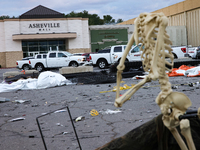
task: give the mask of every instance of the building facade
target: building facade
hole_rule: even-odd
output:
[[[105,48],[110,46],[117,45],[125,45],[127,44],[129,39],[130,39],[134,29],[134,25],[91,25],[93,26],[89,26],[91,42],[91,51],[93,52],[97,52],[97,51]]]
[[[187,41],[187,45],[198,46],[200,45],[200,4],[200,0],[185,0],[181,2],[164,8],[151,12],[154,13],[158,13],[163,12],[169,19],[168,27],[169,26],[185,26],[186,28],[187,38],[186,36]],[[137,18],[134,18],[120,23],[121,25],[128,24],[134,24],[134,20]]]
[[[67,51],[72,53],[89,52],[91,51],[90,46],[89,29],[88,22],[88,18],[64,18],[63,14],[60,13],[40,5],[23,14],[17,19],[8,19],[0,20],[0,63],[1,67],[16,67],[16,61],[28,56],[33,56],[39,53],[46,53],[51,50],[60,50]]]

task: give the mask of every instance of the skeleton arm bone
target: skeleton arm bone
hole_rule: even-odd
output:
[[[130,50],[132,45],[133,45],[134,41],[134,34],[132,34],[132,36],[127,45],[122,57],[118,66],[117,67],[118,71],[117,72],[117,85],[116,94],[116,98],[119,98],[120,84],[122,77],[122,75],[121,75],[125,67],[124,63],[127,55]]]
[[[125,103],[137,90],[141,88],[141,86],[143,86],[146,82],[150,82],[152,80],[148,77],[150,76],[146,76],[143,80],[130,89],[120,97],[116,98],[115,101],[114,105],[117,107],[121,107],[123,103]]]

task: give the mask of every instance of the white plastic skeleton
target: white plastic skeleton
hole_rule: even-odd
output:
[[[120,62],[116,69],[118,69],[117,76],[117,88],[115,104],[116,107],[121,107],[123,103],[130,99],[131,96],[141,87],[147,82],[149,82],[152,80],[159,80],[161,87],[161,91],[157,97],[156,102],[159,106],[163,115],[163,123],[171,132],[182,150],[188,150],[188,147],[190,150],[196,150],[191,134],[189,120],[185,119],[179,120],[179,116],[182,115],[186,112],[187,108],[191,106],[191,102],[185,94],[177,92],[173,92],[167,75],[165,70],[170,71],[169,67],[173,68],[173,56],[171,46],[170,48],[171,42],[167,34],[166,29],[168,22],[167,17],[162,13],[141,13],[135,21],[135,27],[134,32],[130,40],[127,45],[126,49]],[[120,83],[122,78],[121,74],[125,67],[124,62],[129,51],[134,42],[137,44],[142,43],[140,49],[142,53],[141,57],[143,62],[143,67],[145,71],[149,73],[143,80],[130,89],[124,94],[119,98],[119,91]],[[179,134],[176,127],[180,125],[181,133],[185,138],[187,142],[187,147],[183,140]],[[165,60],[165,58],[169,58],[171,61],[171,63]]]

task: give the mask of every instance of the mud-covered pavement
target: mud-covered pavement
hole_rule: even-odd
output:
[[[156,117],[160,112],[159,108],[155,102],[156,97],[160,91],[158,82],[154,81],[145,85],[145,87],[138,90],[132,98],[124,104],[121,108],[117,108],[113,105],[115,97],[115,92],[101,92],[112,90],[116,83],[91,85],[71,85],[38,90],[29,90],[4,93],[0,93],[0,97],[5,97],[10,99],[10,102],[0,103],[0,146],[2,150],[43,150],[44,146],[41,137],[36,121],[36,117],[40,116],[45,113],[59,109],[65,106],[69,107],[73,120],[82,115],[83,119],[74,123],[79,139],[82,150],[93,150],[105,144],[115,138],[122,136],[131,130]],[[39,120],[47,147],[48,150],[74,150],[79,148],[68,113],[66,110],[40,118]],[[200,91],[199,87],[191,86],[190,83],[195,83],[199,81],[199,77],[188,78],[186,77],[170,77],[170,82],[177,87],[174,91],[184,92],[189,97],[192,102],[192,107],[189,109],[198,109],[200,106],[200,102],[199,95]],[[140,80],[134,80],[127,77],[121,85],[127,84],[128,85],[135,84]],[[0,79],[2,82],[2,73],[16,69],[0,69]],[[89,113],[93,109],[98,111],[100,115],[93,116]],[[25,119],[23,120],[13,122],[9,120],[22,117]],[[26,102],[22,103],[13,102],[16,100],[27,100]],[[111,110],[117,113],[106,113],[107,110]],[[122,94],[127,90],[124,90],[120,92]]]

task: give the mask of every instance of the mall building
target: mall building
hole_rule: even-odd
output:
[[[54,51],[58,50],[61,51],[67,51],[73,53],[83,53],[91,51],[90,46],[90,40],[88,22],[88,18],[65,18],[63,14],[40,5],[23,14],[17,19],[8,19],[0,20],[0,63],[1,67],[16,67],[16,61],[28,56],[33,56],[39,53],[46,53],[51,50]]]

